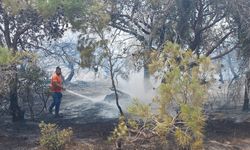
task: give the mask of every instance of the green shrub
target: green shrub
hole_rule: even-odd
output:
[[[42,121],[39,125],[41,131],[40,144],[43,147],[49,150],[60,150],[64,149],[65,145],[71,141],[71,138],[73,134],[73,132],[71,128],[60,130],[56,124],[47,124],[43,122]]]

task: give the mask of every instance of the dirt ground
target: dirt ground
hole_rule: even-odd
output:
[[[205,149],[210,150],[250,150],[250,122],[246,122],[236,123],[231,120],[224,120],[217,119],[215,120],[209,120],[205,129]],[[91,123],[81,124],[72,124],[72,122],[69,122],[62,119],[54,120],[49,122],[58,124],[61,128],[72,127],[74,134],[72,145],[68,145],[66,149],[70,150],[75,149],[92,149],[97,150],[101,149],[106,150],[114,149],[114,143],[110,143],[106,140],[117,123],[117,119],[109,120],[102,120],[102,122]],[[0,123],[0,150],[42,150],[39,146],[39,134],[38,122],[34,122],[28,121],[20,123],[13,123],[5,117],[5,121]]]
[[[250,122],[246,122],[236,123],[231,120],[210,120],[207,124],[205,136],[205,140],[206,144],[205,145],[205,149],[214,150],[219,150],[217,149],[224,150],[250,150]]]

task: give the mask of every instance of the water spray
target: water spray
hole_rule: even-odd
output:
[[[96,100],[90,97],[77,93],[71,90],[66,89],[65,91],[67,91],[67,92],[82,98],[92,101],[96,101]]]

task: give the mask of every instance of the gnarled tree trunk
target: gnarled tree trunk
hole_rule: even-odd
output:
[[[70,63],[69,66],[70,69],[70,73],[65,80],[66,83],[70,82],[75,74],[74,66],[73,63]]]

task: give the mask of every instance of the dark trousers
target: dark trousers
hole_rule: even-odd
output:
[[[60,92],[54,92],[52,93],[53,101],[50,107],[49,108],[49,109],[52,113],[52,110],[55,106],[55,115],[58,115],[59,113],[60,106],[62,97],[62,93]]]

